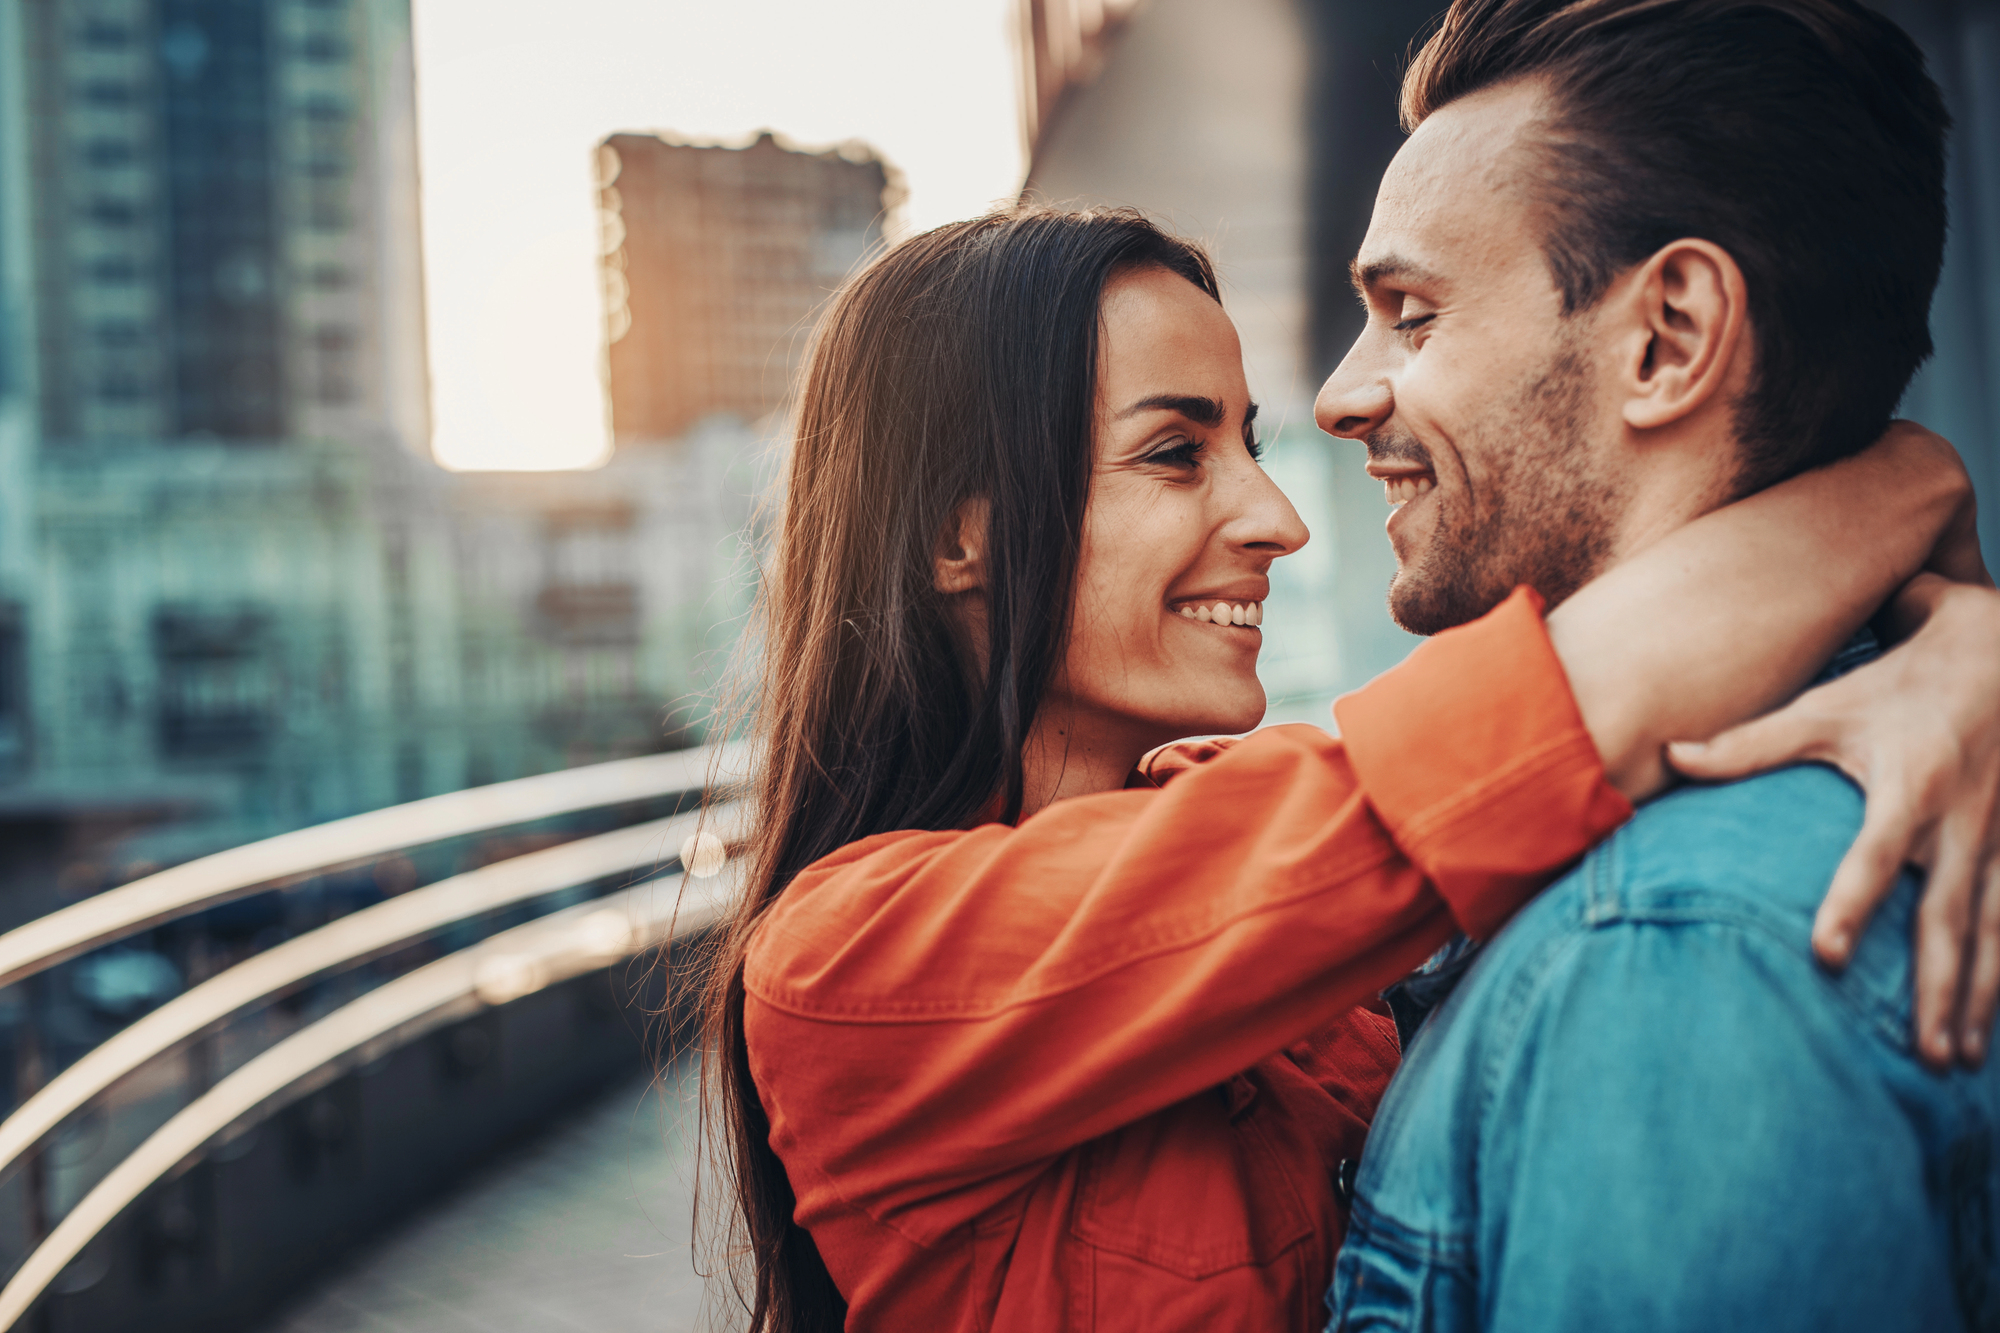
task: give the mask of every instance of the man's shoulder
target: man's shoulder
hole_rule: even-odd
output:
[[[1642,807],[1624,829],[1592,854],[1598,911],[1699,911],[1705,906],[1726,914],[1742,909],[1810,919],[1861,824],[1864,804],[1860,790],[1836,769],[1809,763],[1731,783],[1680,788]]]
[[[1811,953],[1811,923],[1837,868],[1860,828],[1864,798],[1851,782],[1831,768],[1806,764],[1727,784],[1679,789],[1641,808],[1630,822],[1533,903],[1488,948],[1467,979],[1471,1008],[1482,1009],[1503,993],[1516,1005],[1561,1004],[1560,993],[1581,975],[1611,969],[1617,990],[1693,988],[1720,1002],[1728,991],[1780,989],[1794,1012],[1835,1006],[1896,1045],[1908,1024],[1912,932],[1919,885],[1908,875],[1875,914],[1848,969],[1836,975],[1820,967]]]

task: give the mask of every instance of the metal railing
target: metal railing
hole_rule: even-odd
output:
[[[323,824],[222,851],[147,876],[52,913],[0,935],[0,986],[8,985],[87,952],[177,918],[304,877],[359,864],[419,845],[565,814],[741,782],[748,754],[743,746],[736,744],[627,759],[456,791]]]
[[[518,908],[562,890],[623,875],[637,879],[630,887],[514,927],[378,985],[264,1049],[178,1110],[111,1169],[39,1241],[0,1291],[0,1328],[12,1328],[92,1239],[151,1188],[235,1133],[353,1068],[487,1006],[506,1004],[580,973],[603,968],[711,924],[730,890],[734,874],[652,874],[678,863],[684,840],[701,830],[733,847],[745,831],[745,807],[726,803],[544,848],[438,880],[281,942],[200,982],[94,1047],[26,1099],[0,1125],[0,1174],[31,1160],[59,1128],[149,1063],[184,1048],[238,1016],[342,970],[356,968],[466,921]],[[252,893],[445,839],[602,807],[735,787],[744,776],[745,752],[733,746],[620,761],[435,797],[272,838],[162,871],[0,936],[0,985],[168,921]]]

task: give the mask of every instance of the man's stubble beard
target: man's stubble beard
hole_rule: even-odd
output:
[[[1493,443],[1476,450],[1484,471],[1450,492],[1438,488],[1439,510],[1430,540],[1411,566],[1400,568],[1389,589],[1389,607],[1394,620],[1409,632],[1427,635],[1482,617],[1521,583],[1535,587],[1551,610],[1606,567],[1620,505],[1619,489],[1603,477],[1591,450],[1585,423],[1592,375],[1574,340],[1566,339],[1544,373],[1490,418],[1492,425],[1480,435]],[[1378,452],[1391,455],[1426,451],[1401,435],[1383,441]],[[1505,444],[1496,439],[1503,431],[1514,438]]]

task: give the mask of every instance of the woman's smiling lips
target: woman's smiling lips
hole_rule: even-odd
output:
[[[1231,627],[1254,628],[1261,625],[1263,617],[1263,599],[1233,599],[1221,596],[1205,595],[1199,598],[1178,600],[1169,604],[1169,611],[1176,612],[1183,618],[1203,623]]]

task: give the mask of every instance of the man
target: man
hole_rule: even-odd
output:
[[[1523,581],[1557,603],[1612,563],[1721,504],[1863,447],[1880,432],[1929,345],[1926,316],[1944,245],[1944,110],[1915,46],[1891,23],[1846,0],[1457,0],[1405,78],[1402,106],[1413,134],[1385,176],[1354,272],[1370,321],[1316,405],[1322,428],[1363,441],[1395,504],[1393,613],[1425,634],[1473,619]],[[1830,769],[1804,768],[1662,798],[1524,912],[1470,965],[1431,978],[1433,1011],[1375,1121],[1330,1302],[1339,1330],[1940,1329],[2000,1327],[1993,1160],[2000,1068],[1927,1070],[1914,1045],[1910,971],[1916,886],[1906,878],[1836,973],[1813,961],[1811,920],[1861,817],[1860,795]],[[1951,1049],[1941,1014],[1923,1014],[1924,1038]]]

